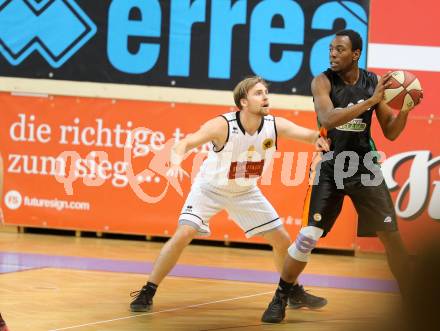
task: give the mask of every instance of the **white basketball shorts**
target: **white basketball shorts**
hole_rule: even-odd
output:
[[[186,224],[192,226],[198,230],[198,234],[204,236],[209,236],[211,232],[209,226],[209,222],[212,216],[224,209],[228,212],[229,216],[244,232],[247,238],[269,231],[282,225],[278,215],[274,208],[264,196],[258,187],[255,186],[244,192],[236,193],[225,192],[212,186],[195,182],[192,187],[183,207],[179,219],[179,224]]]

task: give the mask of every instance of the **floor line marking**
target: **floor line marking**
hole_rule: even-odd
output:
[[[154,315],[162,313],[182,310],[219,303],[237,300],[249,298],[264,295],[273,293],[273,291],[265,292],[244,296],[207,302],[205,303],[195,304],[187,306],[167,309],[155,312],[147,313],[143,313],[130,316],[123,317],[100,321],[88,323],[72,326],[54,329],[48,331],[55,331],[68,330],[88,326],[102,324],[123,320],[130,319],[142,316]]]

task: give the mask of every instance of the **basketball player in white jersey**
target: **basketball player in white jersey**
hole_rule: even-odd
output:
[[[175,265],[183,250],[196,235],[210,235],[209,220],[224,208],[248,238],[257,235],[262,236],[273,248],[275,262],[278,272],[281,272],[290,242],[290,238],[276,212],[257,186],[256,181],[261,176],[264,166],[269,164],[271,156],[276,148],[277,138],[288,138],[315,145],[318,151],[329,151],[328,140],[320,137],[318,131],[308,129],[297,125],[283,118],[269,115],[269,101],[266,81],[259,77],[250,77],[240,82],[234,89],[234,101],[239,110],[222,115],[208,121],[196,132],[187,136],[175,145],[172,152],[170,169],[168,175],[182,178],[184,172],[180,165],[186,152],[208,142],[212,142],[213,148],[202,165],[180,214],[178,227],[175,233],[164,246],[156,260],[148,281],[140,290],[132,293],[135,297],[129,308],[135,312],[149,311],[152,306],[152,299],[159,284]],[[326,304],[328,300],[309,294],[297,283],[292,289],[289,303],[294,308],[306,307],[319,308]]]

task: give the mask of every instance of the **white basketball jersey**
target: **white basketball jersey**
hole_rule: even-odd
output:
[[[207,184],[225,191],[236,192],[249,190],[250,187],[255,186],[258,179],[262,174],[265,168],[269,165],[276,150],[277,137],[274,117],[271,115],[267,115],[262,118],[261,124],[257,131],[252,135],[248,134],[245,130],[240,121],[240,112],[232,112],[221,115],[228,122],[228,133],[226,142],[220,150],[216,150],[215,146],[208,152],[208,156],[203,163],[195,180],[202,184]]]

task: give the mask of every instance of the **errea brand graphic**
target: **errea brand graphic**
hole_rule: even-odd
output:
[[[327,68],[329,60],[321,55],[328,52],[328,46],[338,26],[356,30],[362,35],[365,51],[367,46],[369,7],[369,0],[332,1],[288,0],[240,1],[234,0],[13,0],[0,0],[0,63],[3,77],[50,78],[61,80],[143,85],[220,90],[229,90],[245,75],[258,75],[271,82],[271,91],[275,93],[310,95],[310,84],[304,83]],[[366,67],[366,50],[360,57],[360,67]],[[47,62],[42,64],[41,57]]]
[[[78,5],[72,0],[0,0],[0,52],[11,65],[18,65],[29,56],[32,52],[37,51],[54,68],[58,68],[79,50],[97,31],[96,26]]]

